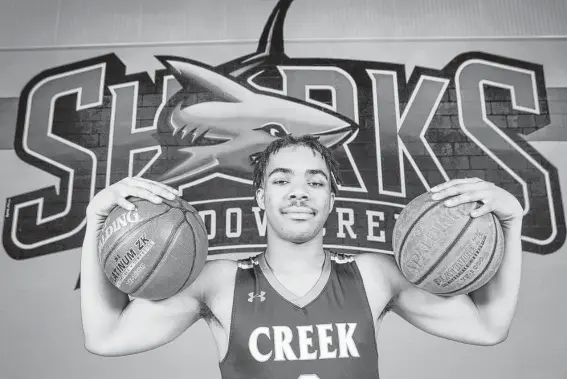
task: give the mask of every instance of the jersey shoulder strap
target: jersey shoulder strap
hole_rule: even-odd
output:
[[[344,264],[354,262],[355,257],[353,255],[342,253],[338,253],[333,251],[329,251],[331,260],[337,264]]]
[[[259,255],[255,256],[253,256],[248,258],[242,259],[237,261],[238,268],[246,270],[253,269],[255,265],[256,266],[259,265],[259,258],[258,260]]]

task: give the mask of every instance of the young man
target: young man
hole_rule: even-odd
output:
[[[256,164],[254,180],[257,201],[267,216],[267,250],[256,257],[244,261],[218,260],[209,261],[196,281],[187,289],[168,299],[156,302],[138,299],[131,300],[107,280],[97,263],[96,240],[98,229],[112,208],[117,205],[132,209],[127,197],[133,195],[156,202],[176,196],[177,191],[161,184],[138,178],[125,179],[100,192],[90,203],[87,212],[88,221],[82,256],[82,311],[86,348],[95,354],[113,356],[142,352],[168,343],[201,318],[207,322],[215,339],[223,378],[320,379],[356,378],[378,378],[377,335],[384,314],[390,309],[421,330],[445,338],[475,345],[495,345],[506,338],[515,310],[519,289],[521,265],[521,233],[522,207],[514,197],[504,190],[479,179],[452,180],[431,190],[441,199],[458,194],[448,206],[470,201],[481,201],[485,204],[472,215],[477,217],[492,210],[500,220],[505,232],[506,251],[501,268],[488,284],[471,294],[445,298],[428,293],[410,284],[401,274],[391,256],[382,254],[337,255],[323,249],[323,226],[333,206],[337,189],[337,167],[329,151],[314,138],[288,136],[271,143]]]

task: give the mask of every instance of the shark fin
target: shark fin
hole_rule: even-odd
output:
[[[235,77],[239,77],[248,71],[256,67],[265,63],[270,59],[274,59],[280,62],[287,57],[284,50],[284,34],[283,36],[284,23],[287,12],[293,0],[279,0],[270,15],[264,26],[258,45],[256,52],[243,56],[220,65],[215,68],[217,72]]]
[[[284,55],[284,34],[283,36],[284,23],[287,12],[293,0],[280,0],[272,11],[264,27],[257,49],[257,54],[264,54],[269,56],[278,55]]]
[[[233,102],[243,102],[255,95],[251,91],[236,81],[226,77],[212,70],[201,65],[169,57],[156,57],[161,61],[164,66],[168,68],[177,80],[184,88],[189,89],[193,86],[201,88],[211,92],[218,101]]]

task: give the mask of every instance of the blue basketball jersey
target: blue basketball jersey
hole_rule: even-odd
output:
[[[239,261],[236,277],[228,351],[220,364],[222,379],[378,379],[378,359],[374,324],[359,270],[353,257],[327,252],[321,275],[314,287],[305,296],[297,297],[279,283],[267,264],[263,254],[246,260]]]

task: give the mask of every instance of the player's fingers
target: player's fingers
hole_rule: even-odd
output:
[[[469,191],[450,198],[444,201],[444,204],[451,207],[466,203],[471,202],[477,201],[488,202],[488,193],[485,191]]]
[[[131,211],[135,209],[135,205],[129,201],[122,197],[119,197],[116,201],[117,205],[118,205],[127,210]]]
[[[179,195],[180,191],[172,187],[167,185],[160,182],[155,181],[140,177],[133,177],[133,179],[147,183],[153,184],[162,188],[174,194],[175,195]]]
[[[144,188],[135,186],[126,186],[118,193],[121,197],[125,198],[129,196],[133,196],[144,199],[148,200],[156,204],[158,204],[163,201],[161,197],[157,195],[153,192]]]
[[[175,199],[176,195],[172,192],[160,186],[155,182],[154,182],[133,179],[129,182],[129,186],[143,189],[152,193],[158,196],[171,200]]]
[[[482,181],[481,179],[474,177],[471,178],[453,179],[435,186],[430,189],[431,192],[438,192],[454,186],[457,185],[469,183],[473,183]]]
[[[482,181],[473,181],[465,183],[457,184],[434,193],[432,196],[432,200],[441,200],[450,197],[469,192],[473,192],[480,191],[486,188],[490,185],[488,182]]]
[[[470,212],[471,217],[479,217],[484,215],[485,214],[490,213],[493,209],[491,203],[488,203],[484,204],[480,207]]]

